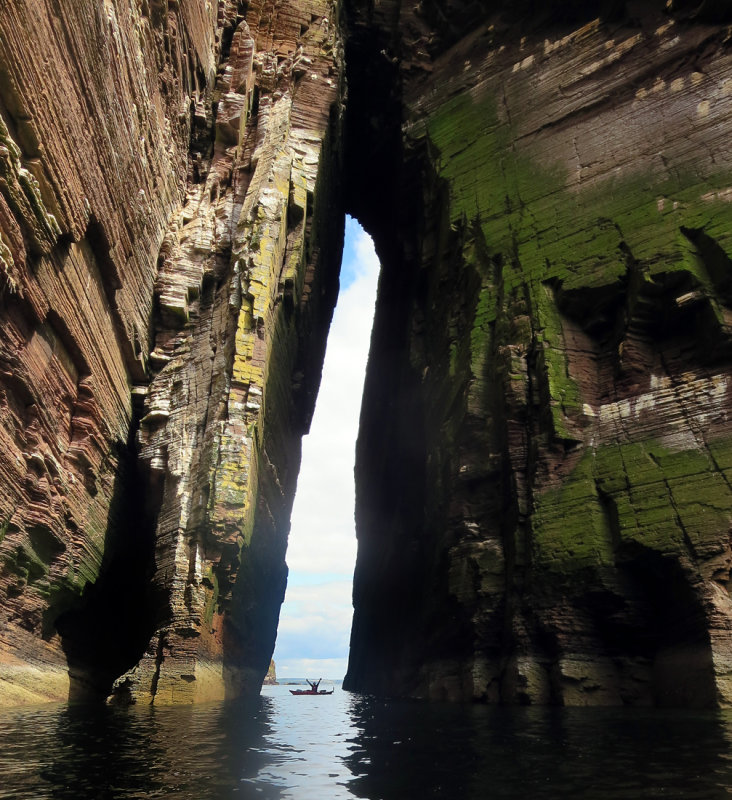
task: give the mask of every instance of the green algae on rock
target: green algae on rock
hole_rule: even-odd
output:
[[[729,576],[732,504],[725,464],[717,460],[729,439],[729,303],[730,159],[724,144],[731,115],[726,29],[647,2],[589,20],[578,6],[531,17],[498,4],[481,12],[457,2],[447,29],[430,29],[431,4],[392,3],[393,17],[383,8],[351,9],[349,71],[387,41],[395,56],[392,93],[401,108],[400,144],[403,161],[392,184],[397,211],[361,210],[382,256],[383,273],[366,385],[357,463],[359,553],[354,586],[355,613],[347,687],[384,693],[504,702],[707,705],[730,702]],[[380,117],[377,105],[351,90],[348,114]],[[391,426],[379,410],[408,404],[409,414]],[[365,205],[363,184],[359,184],[349,202]],[[403,341],[393,319],[411,332]],[[394,464],[381,476],[387,452]]]
[[[184,703],[257,691],[268,671],[286,579],[285,550],[302,436],[309,428],[336,291],[345,209],[373,234],[383,266],[357,451],[358,558],[351,656],[346,686],[387,694],[519,703],[715,705],[731,703],[732,433],[729,416],[732,349],[732,72],[726,4],[697,8],[648,0],[538,8],[528,3],[289,0],[77,3],[23,0],[0,10],[0,438],[0,593],[0,701],[15,703],[67,697]]]

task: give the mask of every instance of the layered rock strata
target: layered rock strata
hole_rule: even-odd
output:
[[[188,94],[196,91],[197,75],[212,78],[215,72],[217,19],[214,11],[167,15],[109,3],[22,3],[4,4],[0,16],[0,127],[2,170],[0,189],[3,324],[0,329],[0,456],[2,533],[0,583],[3,599],[1,693],[4,703],[68,695],[67,660],[55,625],[58,615],[97,581],[113,540],[123,549],[137,534],[122,535],[126,511],[118,499],[130,482],[128,441],[132,411],[130,383],[144,381],[150,334],[156,255],[172,213],[180,203],[188,150]],[[192,45],[190,60],[176,49],[179,35]]]
[[[355,612],[347,687],[388,694],[519,703],[711,705],[732,703],[731,486],[732,162],[727,142],[732,124],[732,56],[726,6],[617,2],[586,13],[579,3],[538,11],[523,4],[383,2],[349,5],[347,164],[352,189],[347,203],[373,233],[383,266],[358,445],[357,488],[358,559],[354,589]],[[386,156],[393,173],[383,188],[393,199],[380,205],[361,166],[364,151]],[[378,66],[379,102],[358,75],[368,61]]]
[[[0,699],[4,704],[111,694],[122,701],[187,702],[257,690],[268,670],[286,575],[284,554],[302,434],[309,425],[335,293],[342,235],[342,200],[373,234],[384,265],[358,447],[356,609],[347,686],[380,693],[497,702],[713,705],[732,702],[730,361],[732,173],[727,139],[732,108],[732,63],[727,3],[606,2],[588,12],[579,1],[543,9],[526,2],[346,1],[348,116],[342,129],[343,53],[339,4],[325,0],[94,0],[23,0],[0,7],[0,486]]]
[[[257,691],[269,667],[286,580],[285,549],[300,457],[300,437],[307,432],[319,381],[327,331],[336,296],[343,223],[337,191],[339,175],[340,42],[335,8],[328,2],[252,3],[234,32],[228,61],[220,67],[211,102],[218,103],[215,118],[207,104],[193,116],[200,129],[201,150],[194,145],[186,197],[163,243],[155,292],[161,311],[151,358],[153,378],[147,392],[140,428],[141,459],[151,488],[158,487],[154,586],[166,600],[165,614],[140,663],[117,681],[116,692],[125,697],[175,703]]]
[[[288,3],[187,0],[100,0],[90,3],[36,1],[4,4],[0,10],[0,362],[0,596],[0,698],[4,704],[109,693],[116,678],[120,696],[176,702],[235,693],[260,684],[269,664],[285,577],[284,552],[301,436],[309,423],[337,281],[342,222],[328,210],[337,197],[341,49],[335,10],[326,0]]]

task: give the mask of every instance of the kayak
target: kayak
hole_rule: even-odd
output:
[[[328,690],[323,690],[315,691],[311,689],[306,690],[289,690],[291,694],[296,695],[328,695],[333,694],[334,690],[326,691]]]

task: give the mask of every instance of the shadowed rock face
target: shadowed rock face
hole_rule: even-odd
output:
[[[729,580],[732,509],[730,391],[732,167],[727,140],[732,118],[732,71],[725,5],[697,7],[648,3],[528,8],[529,4],[349,3],[347,151],[350,206],[376,239],[383,266],[357,453],[357,524],[359,541],[348,688],[388,694],[519,703],[709,705],[732,702]],[[365,151],[388,160],[386,202],[379,203],[381,188],[361,167]],[[366,63],[378,64],[380,88],[366,87],[361,74]]]
[[[0,10],[0,561],[0,702],[112,696],[121,701],[190,702],[258,690],[269,666],[286,576],[284,556],[302,436],[309,426],[336,289],[345,207],[373,233],[384,265],[358,447],[358,559],[349,687],[382,693],[499,702],[714,704],[732,701],[729,598],[732,447],[730,425],[732,162],[729,147],[732,78],[727,3],[528,3],[289,0],[94,0],[26,0]]]

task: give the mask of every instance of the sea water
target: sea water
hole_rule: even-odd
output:
[[[570,798],[729,798],[732,794],[732,715],[722,712],[693,712],[623,709],[502,708],[380,700],[336,690],[333,695],[296,697],[284,686],[264,687],[261,697],[251,702],[177,708],[134,707],[126,708],[52,706],[0,710],[0,798],[66,799],[181,798],[188,800],[217,800],[231,797],[302,800],[337,800],[348,798],[379,800],[421,800],[426,797],[464,800]]]

